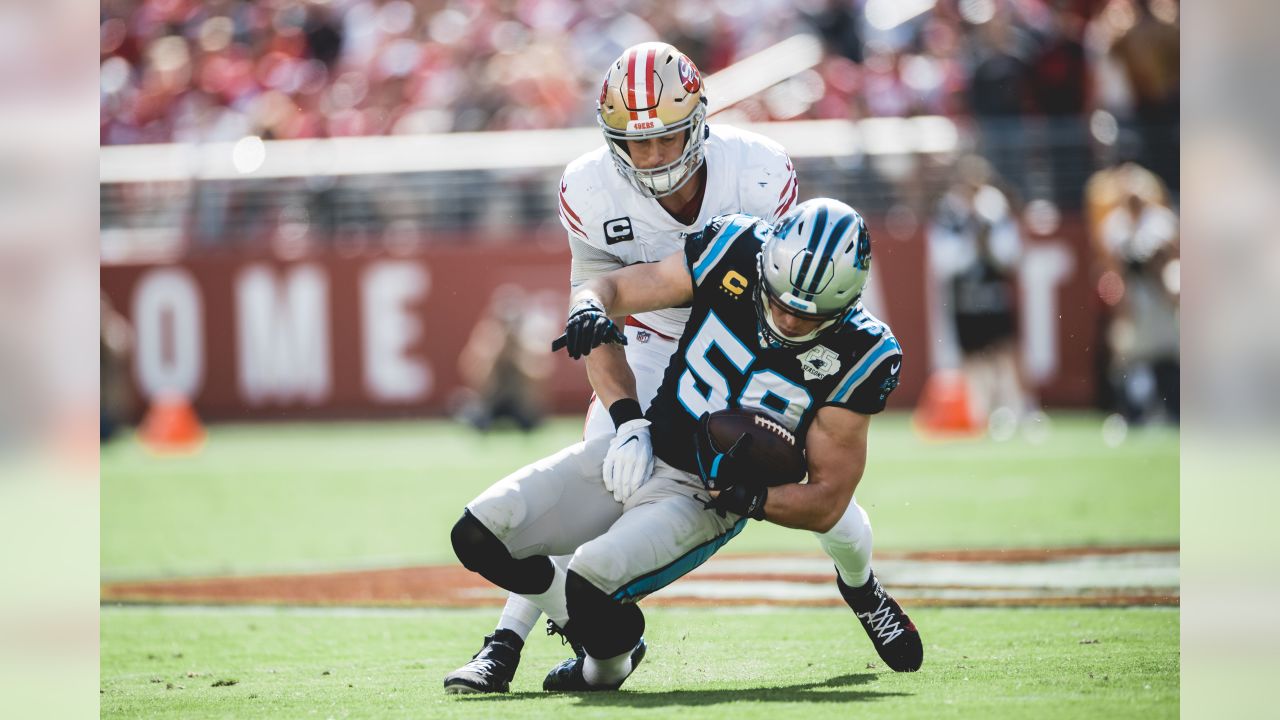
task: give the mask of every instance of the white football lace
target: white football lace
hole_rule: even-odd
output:
[[[776,422],[761,415],[755,415],[754,420],[755,424],[759,425],[783,438],[788,444],[795,445],[795,440],[794,435],[784,427]]]
[[[865,621],[885,644],[890,643],[905,631],[901,626],[891,607],[887,605],[887,601],[882,600],[877,610],[872,613],[861,613],[857,616]]]

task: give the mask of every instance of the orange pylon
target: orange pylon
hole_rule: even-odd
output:
[[[963,373],[957,370],[941,370],[932,374],[926,382],[913,417],[914,424],[918,432],[927,437],[966,437],[981,434],[985,427],[976,416],[968,383]]]
[[[154,452],[166,454],[197,452],[203,445],[206,433],[189,400],[184,396],[176,394],[160,395],[154,399],[138,431],[139,438],[146,447]]]

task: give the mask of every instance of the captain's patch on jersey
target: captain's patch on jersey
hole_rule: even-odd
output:
[[[722,288],[736,298],[741,295],[746,290],[749,281],[740,273],[734,270],[729,270],[723,278],[721,284]]]
[[[630,217],[623,217],[606,221],[603,225],[607,244],[611,245],[621,242],[635,240]]]
[[[801,363],[805,380],[809,381],[826,377],[838,371],[840,367],[839,357],[836,352],[822,345],[817,345],[796,357]]]

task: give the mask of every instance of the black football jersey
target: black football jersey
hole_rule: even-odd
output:
[[[759,274],[757,257],[770,228],[759,219],[744,215],[719,216],[685,241],[685,258],[694,286],[693,310],[663,378],[663,382],[647,413],[656,456],[679,469],[697,473],[693,438],[701,415],[733,407],[764,412],[795,433],[800,442],[815,413],[823,406],[834,405],[867,415],[880,412],[898,382],[902,352],[890,329],[857,304],[835,325],[801,348],[764,348],[761,343],[755,306]]]

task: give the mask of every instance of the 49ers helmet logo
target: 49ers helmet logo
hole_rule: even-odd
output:
[[[691,60],[682,55],[678,60],[678,71],[680,80],[685,90],[690,93],[698,92],[701,88],[701,82],[700,75],[696,67]]]
[[[603,106],[607,96],[609,85],[610,73],[607,71],[603,79],[597,106]]]

